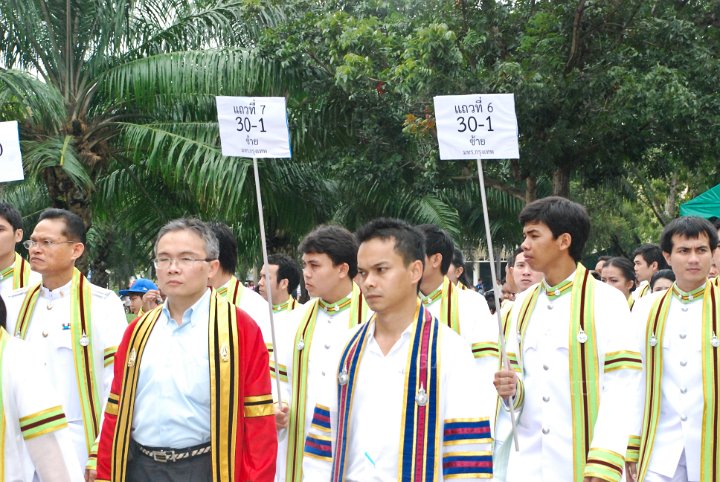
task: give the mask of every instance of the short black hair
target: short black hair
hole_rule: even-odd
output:
[[[425,240],[425,255],[428,257],[438,253],[442,255],[442,259],[440,268],[443,275],[447,274],[448,270],[453,258],[454,244],[452,239],[446,231],[433,224],[421,224],[416,227],[423,233]]]
[[[7,325],[6,326],[7,318],[7,311],[5,303],[3,298],[0,294],[0,326],[4,329],[6,329]]]
[[[209,225],[211,230],[217,239],[219,246],[219,254],[218,258],[221,269],[227,273],[235,273],[237,265],[238,255],[237,253],[238,247],[236,239],[231,229],[226,224],[219,222],[211,222]]]
[[[660,245],[663,252],[671,253],[673,246],[672,237],[678,235],[690,239],[698,239],[703,232],[708,238],[710,248],[715,249],[718,244],[718,233],[716,228],[706,219],[695,216],[684,216],[672,220],[665,226],[660,239]]]
[[[22,217],[19,211],[11,205],[6,203],[0,203],[0,217],[5,219],[12,227],[14,231],[22,228]]]
[[[718,230],[720,230],[720,218],[715,216],[713,216],[707,219],[713,224],[713,226]]]
[[[540,222],[547,225],[555,239],[567,232],[571,237],[571,244],[568,252],[575,262],[579,262],[590,232],[590,218],[584,206],[559,196],[549,196],[532,202],[525,206],[519,214],[519,221],[523,227],[529,223]]]
[[[289,256],[284,254],[273,254],[268,256],[268,264],[278,266],[278,270],[276,283],[277,283],[284,279],[288,279],[288,284],[287,289],[289,295],[295,292],[300,282],[301,271],[300,270],[297,262]]]
[[[64,221],[66,227],[63,231],[63,235],[69,239],[84,244],[86,243],[86,227],[81,217],[76,214],[64,209],[52,208],[48,208],[41,213],[39,217],[38,222],[48,219],[53,220],[60,219]]]
[[[403,259],[406,266],[417,260],[421,261],[424,267],[425,255],[425,239],[423,235],[419,230],[403,220],[392,218],[379,218],[369,222],[357,230],[355,234],[357,240],[359,244],[375,239],[387,240],[394,239],[395,243],[394,249]]]
[[[657,244],[646,243],[642,244],[633,251],[632,256],[633,261],[639,254],[648,265],[657,262],[658,270],[668,268],[668,266],[661,249]]]
[[[465,262],[464,257],[461,250],[456,246],[454,249],[452,263],[456,268],[461,267],[463,268],[463,272],[457,277],[457,281],[468,287],[470,286],[465,268]]]
[[[356,238],[345,228],[335,225],[323,225],[316,228],[303,239],[299,246],[299,251],[303,254],[315,253],[316,254],[326,254],[336,266],[344,263],[348,264],[349,268],[348,273],[350,278],[354,278],[357,273],[357,245]]]
[[[659,279],[667,279],[675,283],[676,278],[675,273],[670,269],[662,269],[653,274],[649,283],[650,289],[652,290]]]
[[[624,257],[612,257],[607,260],[603,267],[603,269],[610,266],[620,269],[622,273],[626,280],[633,281],[633,286],[630,291],[633,291],[635,288],[636,277],[634,269],[634,263],[628,259]]]
[[[517,255],[523,252],[523,251],[522,247],[517,247],[513,252],[511,256],[507,259],[506,263],[506,267],[514,267],[515,262]]]

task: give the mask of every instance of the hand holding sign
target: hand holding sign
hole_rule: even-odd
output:
[[[10,121],[8,122],[0,122],[0,182],[4,182],[15,181],[24,179],[17,121]]]

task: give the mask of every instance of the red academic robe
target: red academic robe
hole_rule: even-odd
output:
[[[274,479],[277,448],[277,440],[268,367],[268,352],[259,328],[249,315],[217,296],[213,290],[210,313],[218,313],[210,318],[210,349],[212,406],[213,425],[221,429],[212,428],[213,478],[214,482],[269,482]],[[132,423],[132,413],[142,351],[162,307],[159,307],[129,324],[115,357],[114,377],[101,431],[97,458],[97,481],[125,482],[127,454]],[[230,428],[235,423],[235,436],[233,439]],[[227,398],[222,402],[222,393],[231,393]],[[231,371],[218,371],[223,367],[229,367]],[[223,339],[223,327],[229,334]],[[226,454],[235,453],[232,461]],[[216,326],[221,329],[212,329],[214,318]]]

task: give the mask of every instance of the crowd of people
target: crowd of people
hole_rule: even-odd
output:
[[[375,219],[353,233],[334,225],[316,227],[299,245],[302,263],[284,254],[270,254],[254,291],[237,279],[237,243],[228,225],[188,218],[174,220],[159,229],[154,246],[155,281],[141,277],[118,293],[127,300],[127,313],[118,294],[92,284],[75,266],[85,249],[85,226],[77,215],[62,209],[45,209],[26,240],[20,212],[0,203],[0,438],[0,480],[159,482],[439,481],[452,479],[509,481],[720,481],[720,303],[718,218],[679,217],[665,226],[657,244],[642,244],[628,257],[603,257],[589,270],[581,262],[591,226],[585,207],[561,197],[549,197],[527,204],[518,218],[524,241],[508,260],[498,314],[491,289],[482,294],[468,286],[462,254],[447,232],[432,224],[413,226],[399,219]],[[303,305],[296,297],[301,279],[310,298]],[[21,241],[29,252],[27,261],[15,251]]]

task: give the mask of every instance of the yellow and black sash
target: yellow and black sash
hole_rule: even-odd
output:
[[[96,373],[97,368],[94,363],[93,340],[91,316],[91,303],[92,295],[90,282],[74,267],[71,285],[71,333],[72,347],[76,377],[82,414],[86,445],[89,454],[99,432],[102,407],[100,400],[101,387],[97,385],[102,382],[102,373]],[[30,287],[22,303],[18,317],[14,336],[25,340],[31,322],[33,313],[41,290],[41,282],[36,285]],[[114,356],[114,351],[105,354],[105,356]]]
[[[7,279],[11,276],[13,277],[13,289],[24,288],[29,282],[31,270],[29,263],[17,253],[15,253],[15,258],[12,264],[0,273],[0,281],[3,281]]]
[[[718,353],[718,324],[720,320],[720,291],[707,282],[702,294],[702,370],[704,407],[702,421],[700,482],[714,482],[720,478],[720,446],[718,440],[720,421],[720,353]],[[661,411],[663,364],[663,337],[672,297],[676,296],[681,302],[693,301],[693,297],[686,295],[685,300],[673,283],[673,287],[654,302],[649,314],[645,332],[646,364],[646,391],[642,429],[639,453],[638,480],[644,480],[647,474],[654,444]],[[701,294],[695,293],[694,300],[698,299]]]
[[[286,471],[286,482],[298,482],[302,480],[302,462],[306,431],[306,419],[309,359],[318,312],[321,308],[321,300],[317,299],[308,307],[296,332],[292,361],[292,394],[288,432],[287,466]],[[350,309],[348,328],[352,328],[364,322],[367,316],[367,305],[357,284],[353,283],[352,293],[348,304],[344,300],[332,305],[342,309]]]
[[[261,402],[265,405],[268,397],[247,397],[240,401],[242,383],[240,369],[241,357],[237,327],[237,312],[235,306],[223,299],[213,290],[211,294],[208,325],[209,333],[209,357],[211,405],[211,444],[213,482],[234,482],[238,416],[242,404],[247,416],[257,416],[256,412],[262,408],[262,415],[268,415],[267,409],[254,405]],[[162,307],[156,307],[137,322],[129,341],[127,356],[122,376],[122,391],[118,400],[113,400],[112,394],[108,402],[108,412],[117,414],[111,469],[111,481],[122,482],[126,481],[127,456],[131,437],[132,421],[142,356],[153,329],[162,312]]]
[[[433,303],[439,298],[441,298],[441,304],[439,320],[443,324],[453,329],[456,333],[461,334],[459,315],[458,288],[445,275],[441,287],[432,292],[427,296],[421,297],[423,303],[426,307]]]

